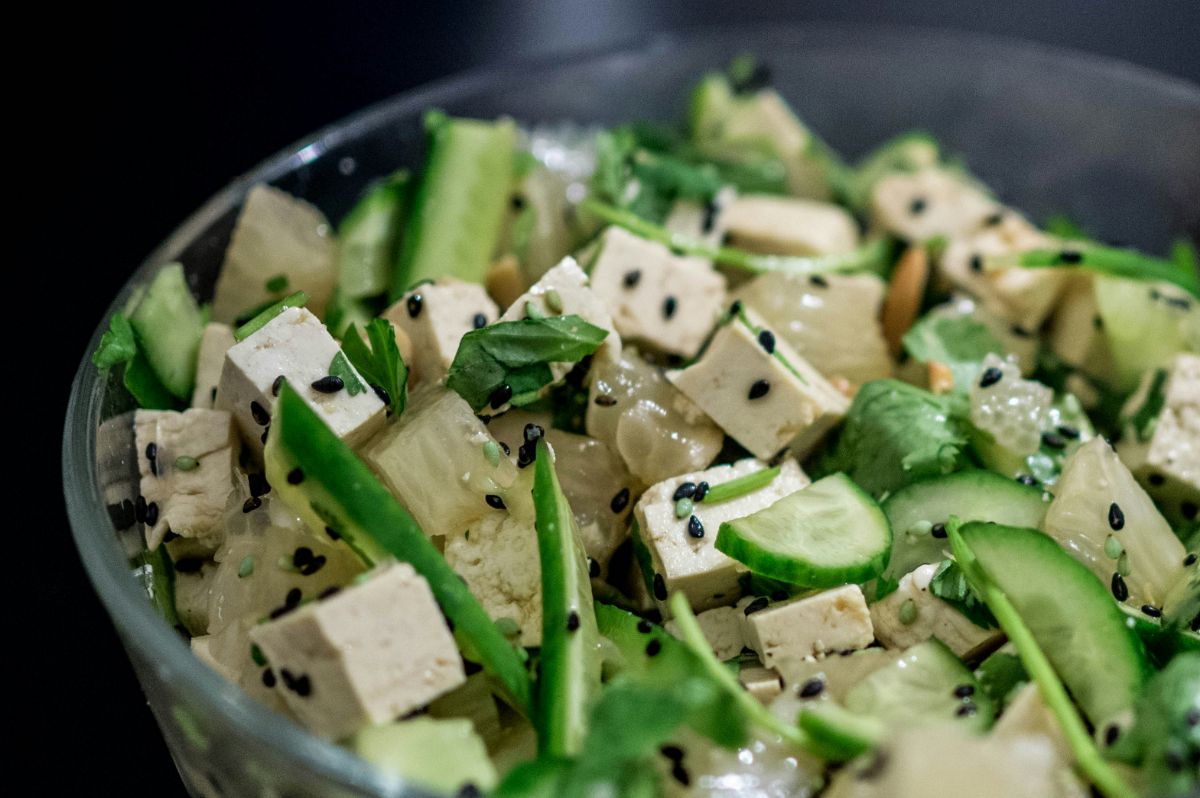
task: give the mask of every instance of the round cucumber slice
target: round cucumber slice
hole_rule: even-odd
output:
[[[942,560],[949,545],[945,537],[934,534],[934,524],[944,524],[953,515],[964,521],[989,521],[1014,526],[1036,528],[1041,524],[1049,505],[1049,497],[1041,490],[989,471],[971,470],[919,481],[900,489],[882,503],[893,533],[892,553],[883,576],[890,579],[898,579],[921,565]]]
[[[751,515],[722,524],[714,545],[718,550],[743,563],[754,573],[794,584],[817,588],[867,581],[879,575],[887,563],[893,537],[887,519],[877,504],[844,474],[838,473],[824,478]]]

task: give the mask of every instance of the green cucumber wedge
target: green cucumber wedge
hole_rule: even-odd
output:
[[[343,219],[338,229],[338,271],[337,290],[345,301],[377,296],[387,291],[410,183],[409,172],[401,170],[372,186]]]
[[[1125,617],[1113,599],[1108,587],[1067,553],[1053,539],[1035,530],[972,522],[961,527],[961,538],[987,577],[1006,596],[1053,667],[1089,719],[1097,727],[1131,709],[1150,672],[1144,648],[1134,632],[1126,626]]]
[[[722,524],[715,543],[718,550],[746,565],[753,573],[794,584],[820,588],[867,581],[880,575],[886,566],[892,543],[892,533],[886,517],[878,505],[844,474],[836,473],[784,497],[763,510]]]
[[[509,121],[488,122],[451,118],[435,112],[426,117],[430,143],[425,167],[414,193],[389,290],[391,302],[400,298],[410,285],[421,280],[449,276],[481,284],[498,244],[514,181],[515,126]]]
[[[205,321],[204,316],[190,291],[181,265],[173,262],[160,269],[129,316],[129,321],[136,335],[138,346],[161,383],[174,396],[186,400],[190,399],[194,384],[197,358]]]
[[[456,635],[466,642],[484,667],[495,679],[510,704],[520,712],[528,714],[532,706],[529,676],[517,652],[418,525],[347,445],[340,440],[294,390],[284,383],[275,407],[264,457],[267,478],[280,499],[301,516],[315,534],[336,536],[350,546],[369,565],[389,557],[408,563],[426,579],[443,612],[454,625]]]
[[[884,574],[885,578],[898,579],[921,565],[942,560],[949,545],[944,534],[944,524],[954,515],[964,522],[987,521],[1020,527],[1035,528],[1040,526],[1049,505],[1049,498],[1043,491],[990,471],[970,470],[918,481],[902,488],[887,498],[882,505],[893,532],[892,554]],[[934,528],[937,523],[943,525],[936,535]]]
[[[596,650],[599,638],[587,562],[571,508],[560,486],[549,447],[543,438],[538,441],[534,473],[533,496],[542,580],[543,638],[536,706],[539,746],[541,755],[564,757],[578,754],[587,732],[587,721],[592,702],[600,688],[600,660]]]
[[[835,762],[846,762],[875,748],[887,738],[887,726],[877,718],[850,711],[835,702],[824,701],[802,709],[798,719],[799,728],[809,735],[822,758]]]

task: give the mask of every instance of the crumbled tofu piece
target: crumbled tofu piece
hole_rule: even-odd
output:
[[[741,621],[742,609],[730,606],[723,606],[701,612],[696,615],[696,621],[717,658],[722,661],[729,660],[739,655],[745,646]],[[676,637],[682,637],[676,621],[670,620],[665,623],[665,630]]]
[[[471,592],[493,620],[507,618],[519,625],[521,646],[540,647],[542,635],[542,598],[540,564],[537,537],[532,520],[517,519],[504,510],[491,509],[489,514],[475,522],[462,533],[447,535],[444,554],[448,565],[463,578]]]
[[[607,305],[617,330],[623,338],[644,344],[666,353],[690,357],[700,348],[723,309],[725,297],[725,278],[713,269],[708,261],[694,257],[675,255],[663,244],[639,237],[617,226],[611,226],[602,233],[599,253],[590,271],[592,289]]]
[[[233,489],[233,474],[236,461],[236,442],[231,414],[218,410],[190,409],[183,412],[147,410],[136,410],[134,422],[135,440],[140,478],[140,494],[146,505],[145,528],[146,546],[153,551],[169,531],[181,537],[195,539],[206,551],[215,548],[224,534],[222,519],[229,496]]]
[[[771,255],[817,256],[848,253],[859,244],[858,225],[848,211],[838,205],[793,197],[762,195],[743,195],[735,198],[722,208],[721,216],[731,245],[754,252]]]
[[[1157,377],[1158,370],[1147,371],[1138,390],[1125,407],[1122,416],[1129,420],[1149,400],[1156,380],[1160,381],[1162,409],[1151,429],[1143,429],[1142,434],[1127,421],[1127,428],[1118,445],[1118,452],[1122,460],[1173,523],[1195,521],[1200,507],[1200,354],[1181,353],[1174,357],[1164,381]]]
[[[721,523],[753,513],[806,486],[810,481],[795,461],[788,459],[783,462],[779,473],[772,482],[758,490],[728,501],[712,504],[701,502],[695,504],[691,517],[676,518],[674,494],[681,484],[706,482],[714,486],[766,468],[766,464],[756,459],[745,459],[731,465],[721,465],[702,471],[681,475],[654,485],[643,494],[635,509],[640,539],[649,551],[654,571],[650,576],[655,586],[655,598],[665,617],[669,612],[669,594],[681,591],[685,593],[693,609],[697,612],[734,603],[740,596],[738,577],[746,570],[739,563],[716,550],[714,543]],[[702,537],[696,537],[688,531],[694,516],[703,530]]]
[[[738,675],[738,682],[760,703],[767,704],[780,695],[783,689],[783,683],[780,674],[773,669],[755,666],[741,668]]]
[[[387,563],[376,568],[367,579],[325,599],[253,628],[250,634],[278,676],[286,704],[309,729],[325,738],[341,739],[363,727],[390,721],[424,706],[466,681],[462,662],[451,632],[426,581],[405,563]]]
[[[931,167],[912,173],[893,172],[882,177],[875,183],[871,193],[871,213],[875,225],[906,240],[918,243],[940,236],[952,239],[971,234],[1004,208],[964,175],[939,167]]]
[[[216,407],[233,413],[243,440],[257,457],[261,454],[277,392],[275,384],[281,376],[343,441],[352,446],[360,445],[382,428],[385,421],[385,405],[360,377],[358,389],[348,387],[328,394],[311,387],[313,383],[329,375],[332,362],[341,352],[340,347],[317,317],[304,308],[288,308],[260,329],[228,350],[221,375]],[[347,359],[344,367],[357,374]]]
[[[198,636],[207,634],[209,625],[209,610],[212,586],[216,575],[217,568],[212,562],[201,562],[196,569],[175,567],[173,585],[175,610],[180,621],[191,635]],[[180,560],[174,560],[175,564],[179,566]]]
[[[863,648],[875,640],[871,616],[861,589],[856,585],[848,585],[809,596],[773,604],[743,618],[744,634],[748,647],[757,652],[765,667],[775,667],[776,663],[822,655],[830,652]]]
[[[212,310],[213,320],[230,324],[247,312],[292,292],[303,290],[309,296],[308,305],[315,313],[322,313],[333,291],[336,280],[336,242],[327,219],[316,207],[277,188],[260,184],[251,189],[240,212],[215,286]],[[278,291],[268,290],[268,285],[281,279],[285,287]]]
[[[869,675],[888,666],[900,658],[901,652],[878,647],[871,647],[862,649],[832,653],[825,657],[785,658],[778,660],[775,667],[784,680],[785,688],[799,699],[800,704],[815,700],[832,700],[842,702],[850,691]],[[820,681],[821,689],[816,695],[800,696],[801,689],[814,680]]]
[[[217,322],[211,322],[205,326],[198,351],[195,386],[191,402],[192,407],[197,408],[212,409],[215,405],[217,391],[226,353],[236,343],[232,328],[228,325]]]
[[[663,225],[668,232],[683,235],[711,246],[719,246],[724,239],[726,231],[722,211],[736,196],[736,192],[730,187],[725,187],[708,203],[702,203],[692,200],[680,200],[675,202]]]
[[[720,327],[697,362],[684,369],[667,373],[670,381],[740,444],[757,457],[767,460],[789,445],[801,458],[844,416],[850,401],[776,334],[751,310],[743,308],[741,312]]]
[[[495,322],[499,314],[497,306],[488,295],[483,286],[451,278],[442,278],[436,281],[415,286],[380,315],[405,333],[411,342],[413,357],[408,363],[417,381],[433,382],[442,378],[450,367],[462,338],[466,333]]]
[[[985,629],[976,625],[954,607],[931,593],[928,586],[939,565],[932,563],[920,567],[902,577],[897,590],[871,606],[870,613],[876,637],[888,648],[899,649],[907,648],[935,636],[961,658],[1001,640],[1002,634],[999,629]],[[913,611],[911,623],[906,623],[901,619]],[[913,609],[901,611],[910,602]]]

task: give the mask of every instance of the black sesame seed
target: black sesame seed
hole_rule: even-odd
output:
[[[684,751],[679,747],[671,744],[667,744],[660,747],[659,752],[665,758],[673,762],[680,762],[684,757]]]
[[[716,216],[720,208],[714,200],[709,200],[704,204],[702,224],[701,228],[703,233],[710,233],[714,229]]]
[[[599,578],[601,575],[601,566],[595,558],[588,557],[587,562],[589,577],[592,578]]]
[[[1024,485],[1031,486],[1037,486],[1037,481],[1033,476],[1022,474],[1017,477],[1016,481]]]
[[[768,330],[762,330],[758,336],[758,341],[760,345],[768,354],[774,354],[776,342],[774,334]]]
[[[798,695],[802,698],[811,698],[819,695],[824,691],[825,685],[824,680],[818,677],[807,679],[798,689]]]
[[[292,561],[294,566],[299,568],[310,562],[314,556],[312,549],[308,547],[301,546],[294,551]]]
[[[629,503],[630,497],[630,492],[627,487],[623,487],[614,495],[610,502],[610,508],[613,513],[620,513],[625,510]]]
[[[1200,510],[1195,503],[1188,501],[1181,502],[1181,512],[1185,519],[1190,521],[1195,519]]]
[[[653,579],[653,593],[655,598],[660,601],[667,601],[668,595],[663,576],[659,573],[655,573]]]
[[[670,319],[675,315],[678,305],[677,299],[673,296],[667,296],[663,302],[662,313],[665,319]]]
[[[371,385],[372,390],[377,397],[383,404],[387,405],[391,404],[389,393],[383,388],[377,385]],[[387,413],[391,413],[390,407]]]
[[[329,526],[325,526],[324,530],[327,536],[332,540],[336,541],[341,539],[341,536],[339,532],[333,528]]]
[[[201,558],[192,557],[182,558],[174,562],[174,571],[181,573],[194,573],[200,571],[204,562]]]
[[[1153,486],[1161,486],[1165,484],[1165,477],[1161,474],[1156,472],[1150,474],[1148,478],[1149,483]]]
[[[498,441],[499,444],[505,456],[511,456],[511,449],[506,443],[502,441]]]
[[[1072,440],[1076,440],[1080,438],[1080,431],[1075,427],[1068,425],[1060,425],[1057,429],[1059,434],[1065,438]]]
[[[1054,432],[1043,432],[1041,436],[1041,441],[1044,446],[1055,449],[1064,449],[1066,446],[1066,442],[1062,436]]]
[[[1119,572],[1114,572],[1111,581],[1111,591],[1115,598],[1120,602],[1124,601],[1129,597],[1128,588],[1124,579]]]
[[[150,442],[145,449],[145,455],[147,459],[153,463],[157,458],[157,452],[158,448],[156,442]]]
[[[500,496],[493,494],[487,494],[485,497],[485,501],[488,506],[498,510],[503,510],[507,508],[503,500]]]
[[[520,194],[514,194],[510,199],[511,207],[515,210],[522,210],[525,206],[525,200]]]
[[[409,316],[414,319],[420,315],[423,307],[423,298],[421,294],[417,293],[407,298],[406,307]]]
[[[637,629],[639,633],[648,634],[653,630],[653,625],[648,619],[640,619],[637,624]]]
[[[741,313],[742,309],[742,304],[740,300],[736,300],[729,306],[729,315],[733,316],[737,316]]]
[[[517,461],[518,468],[525,468],[534,462],[536,458],[536,443],[524,443],[519,447]]]
[[[308,697],[312,691],[310,678],[306,675],[302,675],[294,681],[290,687],[299,697]]]
[[[1079,264],[1082,260],[1082,253],[1075,250],[1064,250],[1059,253],[1058,259],[1061,263],[1074,264]]]
[[[979,383],[979,388],[988,388],[1000,381],[1003,376],[1003,372],[998,367],[988,367],[982,374]]]
[[[617,404],[617,399],[609,394],[600,394],[595,397],[594,402],[597,405],[603,407],[611,407]]]
[[[752,384],[748,392],[748,398],[751,400],[756,400],[766,395],[770,389],[770,384],[768,380],[764,379],[759,379]]]
[[[1196,563],[1198,556],[1197,554],[1193,552],[1186,555],[1183,561],[1183,566],[1188,567]]]
[[[958,717],[967,717],[975,715],[977,712],[977,706],[973,703],[964,703],[956,710],[955,715]]]
[[[265,495],[271,491],[271,487],[265,476],[262,472],[252,472],[248,474],[248,484],[249,490],[252,496],[257,497]]]
[[[311,387],[318,392],[328,394],[336,393],[344,388],[345,384],[342,378],[334,375],[328,375],[311,383]]]
[[[243,513],[249,513],[261,507],[262,503],[261,497],[252,496],[245,501],[242,507]]]
[[[581,622],[578,613],[573,610],[569,612],[566,623],[567,632],[573,632],[578,630]]]
[[[927,206],[926,200],[922,197],[916,197],[910,202],[909,213],[914,216],[922,214],[925,210]]]
[[[340,592],[341,588],[335,585],[327,588],[318,595],[318,599],[321,600],[328,598]]]
[[[948,535],[945,524],[940,522],[932,525],[931,530],[931,537],[938,539],[944,539],[948,537]]]
[[[268,426],[264,427],[263,431],[260,437],[261,443],[265,445],[267,441],[270,428],[269,424]]]
[[[261,404],[256,401],[250,401],[250,410],[253,420],[262,427],[270,423],[270,415]]]
[[[750,602],[744,609],[744,615],[747,616],[764,609],[769,605],[769,598],[765,597],[759,597]]]
[[[625,288],[631,289],[637,286],[641,278],[641,270],[632,270],[625,273],[622,281]]]
[[[485,314],[481,313],[476,313],[472,319],[472,327],[476,330],[481,329],[487,325],[487,318]]]
[[[290,607],[294,607],[298,606],[303,597],[301,589],[297,588],[291,588],[285,596],[285,606]]]
[[[809,280],[810,285],[820,288],[829,288],[829,281],[823,276],[818,274],[810,275]]]
[[[883,749],[878,749],[868,764],[864,767],[856,772],[855,776],[856,780],[865,781],[871,781],[877,779],[887,768],[889,761],[889,755],[887,751]]]
[[[513,395],[513,391],[510,385],[505,382],[492,391],[489,397],[489,406],[493,409],[499,409],[509,401]]]
[[[700,538],[704,537],[705,532],[703,524],[697,516],[693,515],[689,518],[687,530],[689,535],[694,538]]]
[[[982,273],[983,269],[983,265],[982,256],[975,254],[970,257],[969,265],[970,270],[975,273]]]
[[[217,399],[218,389],[215,385],[210,392],[210,402],[215,404]]]
[[[272,395],[277,397],[282,387],[286,380],[285,376],[281,374],[275,378],[272,384],[271,391]]]
[[[303,483],[305,476],[303,470],[298,467],[289,471],[286,478],[288,483],[292,485],[297,485]]]
[[[1032,338],[1034,334],[1027,330],[1019,324],[1015,324],[1010,327],[1010,331],[1015,337],[1024,338]]]
[[[526,442],[534,442],[543,437],[545,433],[544,428],[536,424],[530,423],[525,425],[523,432],[523,437]]]
[[[156,525],[159,517],[159,510],[158,506],[155,502],[151,502],[146,505],[145,518],[145,523],[150,526]]]
[[[987,217],[984,221],[985,226],[992,227],[1000,224],[1003,220],[1004,216],[1003,212],[997,212]]]
[[[692,498],[694,502],[700,502],[704,500],[710,488],[708,481],[702,481],[697,484],[695,492]]]
[[[1148,617],[1159,618],[1162,616],[1162,609],[1150,604],[1143,604],[1140,611]]]
[[[271,668],[266,668],[262,673],[262,683],[268,688],[272,688],[277,684],[275,674]]]
[[[690,785],[690,776],[682,764],[676,763],[672,768],[671,775],[678,783],[686,787]]]
[[[689,481],[685,481],[678,486],[672,496],[672,501],[678,501],[684,498],[693,498],[695,494],[697,487],[695,483]]]
[[[962,684],[955,687],[953,694],[955,697],[964,699],[970,697],[975,693],[975,689],[974,685],[968,684]]]
[[[144,496],[138,494],[134,506],[134,514],[135,520],[139,523],[146,523],[147,504]]]
[[[1121,530],[1125,524],[1125,517],[1122,510],[1117,503],[1113,502],[1108,509],[1108,523],[1111,529],[1115,531]]]
[[[455,798],[480,798],[483,794],[479,787],[472,783],[466,782],[459,790]]]
[[[1116,724],[1110,724],[1105,727],[1104,734],[1104,742],[1106,746],[1112,746],[1117,740],[1121,731]]]
[[[649,657],[655,657],[661,650],[661,643],[657,638],[650,641],[645,648],[645,654]]]

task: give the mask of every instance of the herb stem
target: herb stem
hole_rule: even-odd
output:
[[[1054,250],[1042,249],[1032,250],[1013,255],[1002,255],[985,258],[985,266],[1019,266],[1027,268],[1068,268],[1085,269],[1120,278],[1144,281],[1159,281],[1176,285],[1195,297],[1200,298],[1200,277],[1193,268],[1181,268],[1182,261],[1172,261],[1148,256],[1131,249],[1112,247],[1091,243],[1074,243],[1063,249]]]
[[[703,498],[703,504],[713,504],[732,500],[756,491],[770,484],[780,472],[781,466],[773,467],[759,470],[720,484],[711,486]]]

